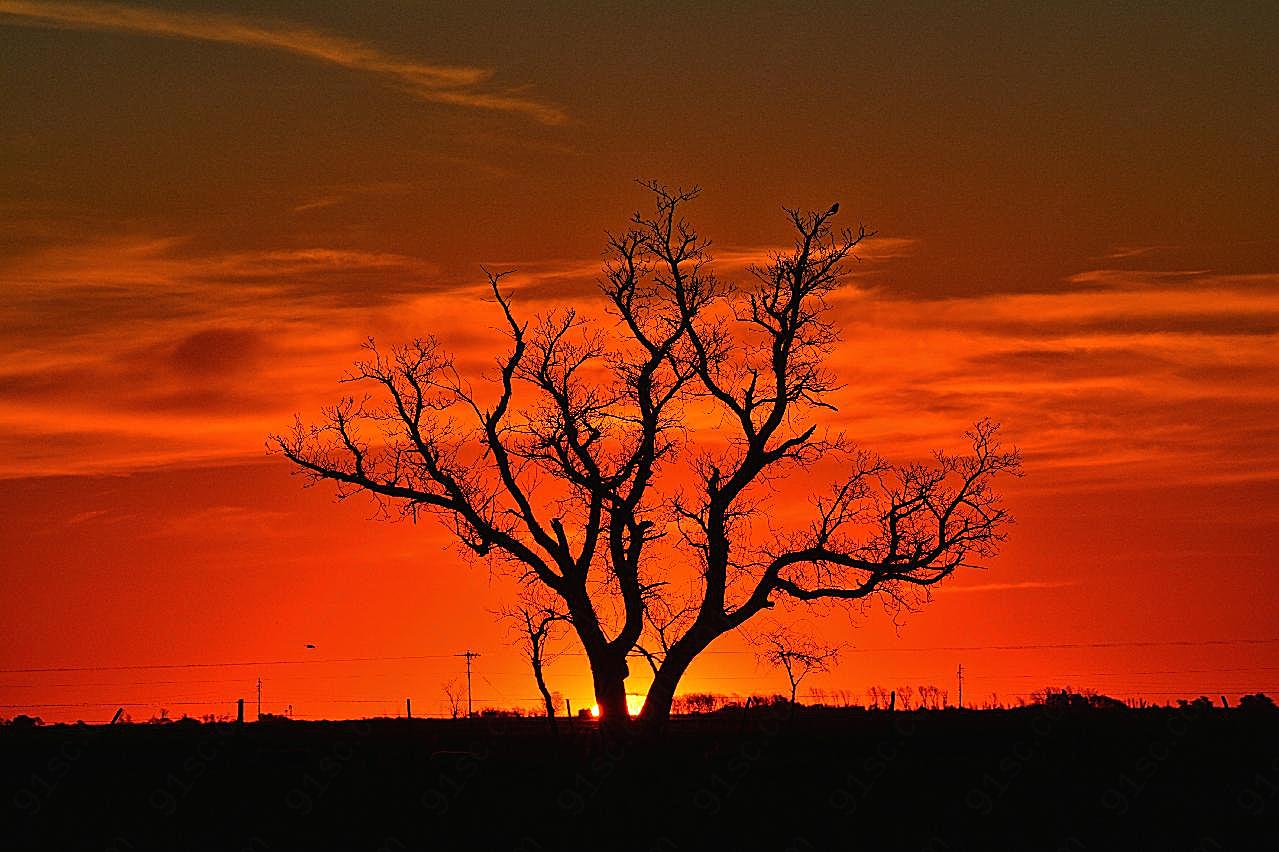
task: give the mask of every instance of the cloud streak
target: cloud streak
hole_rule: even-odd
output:
[[[391,343],[425,332],[438,333],[468,375],[484,370],[504,344],[489,320],[479,275],[463,280],[420,257],[331,246],[202,252],[189,237],[143,235],[46,245],[0,262],[0,284],[11,297],[0,309],[0,476],[104,471],[242,457],[259,452],[261,436],[299,410],[312,410],[335,395],[334,383],[369,333]],[[1196,271],[1084,271],[1059,293],[985,294],[939,300],[894,296],[893,261],[914,249],[907,240],[869,250],[833,303],[844,338],[831,362],[846,383],[834,422],[898,459],[953,444],[966,425],[986,414],[1001,420],[1022,446],[1043,490],[1074,490],[1116,485],[1279,479],[1278,420],[1279,274],[1226,275]],[[516,268],[508,283],[526,317],[566,301],[597,317],[601,258],[492,261],[494,269]],[[716,251],[716,273],[740,282],[749,264],[766,261],[771,246],[740,246]]]
[[[0,476],[88,473],[176,464],[196,465],[260,453],[261,436],[287,420],[293,410],[331,397],[336,376],[354,357],[365,334],[390,327],[401,338],[399,322],[430,325],[446,296],[422,282],[432,277],[433,265],[409,256],[323,247],[199,254],[181,237],[140,237],[45,247],[0,263],[0,288],[7,296],[0,309]]]
[[[1046,590],[1063,588],[1078,585],[1075,581],[1062,580],[1060,581],[1032,581],[1010,582],[996,582],[971,585],[964,585],[952,584],[947,587],[946,594],[957,593],[971,593],[995,591],[1028,590]]]
[[[1,23],[134,33],[159,37],[229,44],[283,52],[381,78],[419,100],[468,108],[519,114],[547,125],[562,124],[567,118],[561,107],[521,95],[482,87],[492,79],[493,70],[461,65],[432,64],[395,56],[357,40],[292,25],[251,22],[229,16],[192,13],[104,3],[50,2],[43,0],[0,0]]]
[[[491,269],[511,271],[504,283],[521,298],[536,302],[560,301],[567,297],[596,297],[605,262],[603,255],[592,258],[565,258],[531,262],[506,259],[487,260],[484,265]],[[770,245],[713,247],[709,252],[714,273],[721,278],[737,281],[749,280],[752,267],[767,267],[779,254],[784,255],[793,250],[792,246],[781,244]],[[866,290],[865,278],[868,274],[882,269],[887,263],[910,254],[918,242],[914,239],[885,237],[858,247],[857,260],[846,264],[845,292]]]
[[[1278,274],[1227,275],[1197,271],[1133,271],[1093,270],[1071,277],[1089,285],[1053,293],[980,295],[940,300],[901,299],[881,291],[839,302],[844,342],[836,357],[849,384],[839,407],[850,426],[876,445],[901,441],[922,451],[945,443],[961,425],[986,414],[997,417],[1020,443],[1040,491],[1161,485],[1172,490],[1194,482],[1279,481],[1279,454],[1272,425],[1279,417]]]

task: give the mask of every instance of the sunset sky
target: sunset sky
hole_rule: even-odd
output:
[[[0,0],[0,715],[105,721],[122,704],[136,717],[229,712],[263,680],[263,710],[318,717],[397,713],[408,695],[423,714],[443,711],[441,683],[464,673],[458,651],[476,649],[476,704],[533,706],[537,690],[495,614],[509,586],[459,557],[436,526],[376,522],[371,504],[304,487],[263,440],[342,393],[336,382],[369,335],[390,343],[434,332],[468,365],[485,365],[501,346],[480,266],[509,270],[517,309],[527,314],[592,296],[605,236],[650,202],[636,177],[704,189],[689,211],[728,277],[789,239],[782,205],[824,210],[839,200],[845,224],[876,228],[836,307],[844,339],[831,364],[848,384],[832,422],[890,458],[909,459],[932,447],[960,449],[965,426],[989,415],[1023,451],[1026,477],[1003,488],[1018,524],[999,558],[940,587],[934,602],[896,628],[882,615],[809,619],[808,627],[853,646],[819,690],[936,684],[954,693],[962,662],[968,703],[1069,685],[1153,700],[1279,690],[1279,69],[1275,4],[989,4],[976,11],[931,4],[513,4],[380,2],[182,2],[135,4]],[[758,668],[742,640],[726,636],[688,674],[685,691],[776,692],[785,678]],[[579,708],[592,703],[584,661],[567,655],[548,677]]]

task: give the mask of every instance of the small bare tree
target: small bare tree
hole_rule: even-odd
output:
[[[536,587],[528,588],[516,606],[501,611],[500,616],[506,620],[517,637],[521,648],[530,665],[536,684],[543,700],[548,721],[552,732],[557,732],[556,707],[556,695],[548,688],[545,678],[544,668],[564,652],[557,646],[567,627],[569,616],[555,609],[554,601],[543,594],[537,594]]]
[[[809,674],[830,672],[837,661],[842,646],[825,644],[814,638],[800,634],[790,627],[779,626],[753,640],[757,648],[757,659],[760,663],[783,670],[788,679],[790,687],[790,704],[793,715],[796,705],[798,687]]]
[[[518,317],[501,274],[487,273],[491,296],[509,343],[481,394],[433,336],[385,352],[372,345],[345,381],[374,387],[376,395],[350,396],[323,410],[323,421],[270,437],[268,444],[310,479],[336,482],[339,497],[371,493],[388,515],[436,515],[468,555],[489,560],[557,599],[587,658],[601,715],[610,724],[627,725],[628,657],[643,655],[655,672],[641,716],[658,725],[669,715],[676,689],[693,660],[719,638],[782,601],[855,605],[877,599],[892,610],[911,609],[927,601],[929,590],[958,570],[994,556],[1011,520],[990,484],[994,476],[1019,472],[1019,453],[1001,447],[994,422],[981,421],[967,434],[971,453],[935,453],[931,461],[892,465],[815,419],[834,410],[839,384],[830,366],[837,339],[829,302],[870,231],[834,228],[838,204],[821,213],[787,210],[793,246],[754,265],[746,282],[725,282],[713,272],[710,245],[682,215],[697,191],[676,191],[648,182],[656,212],[634,215],[625,231],[609,236],[600,292],[612,323],[590,322],[572,308],[560,308],[532,321]],[[769,508],[781,479],[815,473],[824,481],[804,485],[815,495],[807,517],[787,523]]]
[[[457,678],[453,678],[443,684],[441,689],[445,699],[446,707],[452,718],[456,719],[461,715],[466,704],[466,693],[464,685]]]

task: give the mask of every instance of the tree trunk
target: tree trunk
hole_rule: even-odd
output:
[[[700,617],[685,635],[670,647],[656,673],[646,698],[640,718],[645,730],[652,732],[660,730],[669,718],[674,695],[681,679],[696,656],[706,649],[713,641],[725,632],[720,625],[704,623]]]
[[[669,718],[675,692],[681,679],[695,655],[691,653],[677,654],[672,650],[658,669],[648,692],[640,718],[643,725],[649,729],[657,729],[663,726]]]
[[[549,725],[551,731],[553,735],[557,734],[557,720],[555,711],[553,698],[548,688],[544,678],[540,659],[533,663],[533,669],[537,685],[544,701]]]
[[[629,727],[630,719],[626,696],[625,681],[629,672],[624,658],[619,665],[613,661],[600,661],[592,660],[591,665],[595,696],[602,724],[611,729],[618,730]]]

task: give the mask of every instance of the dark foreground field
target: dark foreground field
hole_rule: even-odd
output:
[[[0,727],[1,849],[184,850],[618,850],[1077,850],[1198,850],[1279,849],[1279,713],[1203,709],[1081,712],[1039,707],[1012,711],[895,713],[840,712],[788,722],[784,711],[675,721],[662,739],[605,741],[589,722],[552,739],[540,719],[376,720],[367,722]]]

